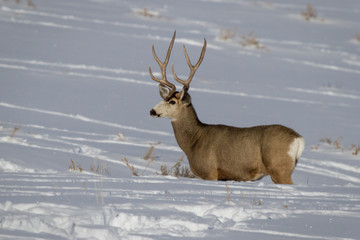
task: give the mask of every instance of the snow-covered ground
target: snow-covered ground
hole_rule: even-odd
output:
[[[321,239],[360,239],[360,153],[355,154],[360,142],[360,41],[355,38],[360,36],[360,2],[356,0],[339,1],[333,0],[310,2],[318,17],[307,22],[301,12],[306,11],[307,0],[267,1],[237,0],[131,1],[101,0],[63,1],[35,0],[2,0],[0,7],[0,239],[7,239]],[[160,99],[156,83],[149,78],[148,67],[158,74],[159,70],[150,50],[153,43],[158,55],[163,59],[174,30],[177,36],[170,61],[183,79],[189,71],[181,48],[184,43],[193,62],[198,58],[204,37],[208,43],[205,58],[192,83],[190,94],[200,119],[204,122],[243,126],[278,123],[291,127],[304,136],[307,146],[293,174],[294,186],[274,185],[268,176],[257,182],[215,182],[196,179],[161,175],[161,166],[173,167],[184,155],[177,145],[169,119],[153,119],[148,112]],[[245,37],[257,36],[258,46],[245,46]],[[140,175],[134,177],[125,160]],[[188,167],[186,157],[181,164]],[[149,151],[150,158],[143,159]]]

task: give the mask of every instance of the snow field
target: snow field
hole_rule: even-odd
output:
[[[355,0],[342,3],[331,1],[311,3],[320,16],[307,22],[301,15],[308,1],[296,0],[264,2],[248,0],[232,1],[195,0],[178,2],[148,1],[114,1],[110,0],[58,1],[33,0],[34,7],[23,1],[0,1],[0,239],[164,239],[360,239],[360,158],[349,145],[359,145],[360,81],[360,45],[357,40],[360,5]],[[184,43],[192,60],[197,58],[205,37],[208,43],[205,58],[192,83],[190,94],[200,119],[204,122],[243,126],[279,123],[293,128],[305,138],[306,146],[293,174],[294,186],[274,185],[268,176],[257,182],[215,182],[161,175],[160,167],[165,164],[170,168],[184,155],[174,139],[170,121],[150,118],[149,111],[160,99],[156,83],[149,78],[148,67],[152,66],[154,74],[160,74],[151,52],[152,43],[162,60],[175,29],[177,36],[170,60],[181,78],[186,78],[188,71],[182,48]],[[263,48],[245,47],[238,43],[252,32]],[[234,36],[226,40],[219,35],[222,29],[234,31]],[[124,158],[137,170],[140,176],[135,177],[127,167]],[[143,159],[153,145],[152,163]],[[332,139],[328,143],[318,139]],[[169,81],[173,80],[169,69]],[[181,165],[188,166],[186,159]]]

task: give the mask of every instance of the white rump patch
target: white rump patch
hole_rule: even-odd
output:
[[[305,142],[303,138],[301,137],[297,137],[299,138],[295,138],[291,144],[290,143],[288,154],[291,158],[295,161],[300,158],[301,155],[303,151],[305,146]]]

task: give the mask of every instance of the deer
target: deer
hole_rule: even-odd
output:
[[[183,86],[182,91],[176,91],[176,86],[167,80],[166,70],[174,43],[176,34],[175,30],[164,61],[159,59],[155,51],[154,44],[152,46],[152,53],[161,70],[161,78],[154,77],[150,64],[149,71],[150,77],[159,84],[159,92],[162,100],[150,110],[151,117],[164,118],[170,118],[176,140],[179,146],[185,154],[188,160],[191,171],[198,177],[204,180],[237,181],[255,181],[269,175],[274,184],[293,184],[291,176],[305,146],[304,138],[292,129],[281,125],[262,125],[244,128],[222,125],[205,124],[200,121],[194,108],[189,94],[190,84],[196,71],[203,60],[205,54],[207,43],[205,38],[199,60],[195,65],[192,65],[184,44],[184,53],[190,72],[187,80],[180,79],[176,74],[172,63],[172,71],[174,79]]]

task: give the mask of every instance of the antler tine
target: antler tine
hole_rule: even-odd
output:
[[[200,65],[204,57],[206,49],[207,43],[205,38],[204,40],[204,44],[201,52],[200,57],[198,61],[195,65],[192,65],[185,47],[185,45],[183,46],[184,48],[184,52],[188,65],[190,69],[190,73],[188,79],[185,81],[180,79],[176,74],[174,70],[174,65],[172,65],[172,72],[175,80],[180,83],[183,84],[186,89],[187,90],[188,90],[190,86],[190,82],[191,82],[196,71]]]
[[[166,58],[163,63],[158,57],[155,51],[154,44],[152,46],[152,52],[154,57],[160,68],[162,76],[162,79],[156,78],[152,73],[151,66],[149,66],[149,73],[152,79],[155,81],[165,85],[171,88],[171,93],[175,92],[176,88],[175,85],[167,81],[166,73],[166,69],[170,56],[174,42],[176,34],[176,30],[173,35],[173,37],[171,41],[166,55]]]

